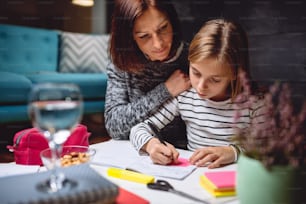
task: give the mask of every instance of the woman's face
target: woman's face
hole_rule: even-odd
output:
[[[228,98],[227,90],[233,78],[229,70],[231,69],[228,64],[217,63],[215,59],[209,58],[201,61],[197,63],[190,63],[190,78],[192,86],[197,92],[200,97],[204,99],[209,99],[215,101],[222,101]]]
[[[162,61],[167,59],[169,55],[171,48],[173,37],[173,29],[171,24],[166,15],[165,15],[153,7],[149,7],[144,13],[135,20],[133,31],[133,36],[139,48],[150,60],[155,61]]]

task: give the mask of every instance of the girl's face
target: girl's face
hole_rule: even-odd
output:
[[[153,7],[149,7],[144,13],[135,20],[133,31],[133,36],[139,48],[150,60],[155,61],[157,60],[160,61],[166,60],[168,58],[171,48],[173,37],[173,29],[171,24],[166,15],[165,15]]]
[[[222,101],[228,99],[229,97],[227,90],[230,84],[234,77],[233,78],[230,72],[229,73],[230,68],[228,64],[222,64],[215,61],[217,60],[210,58],[201,61],[197,63],[190,63],[190,78],[192,87],[196,90],[199,96],[204,99],[209,99],[215,101]]]

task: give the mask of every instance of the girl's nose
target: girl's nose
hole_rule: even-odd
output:
[[[203,79],[199,81],[198,86],[199,90],[202,90],[207,88],[207,81],[204,79]]]

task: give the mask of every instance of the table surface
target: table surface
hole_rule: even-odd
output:
[[[212,171],[236,170],[237,164],[233,164],[221,168],[213,169],[209,169],[205,167],[199,167],[183,180],[179,180],[167,178],[163,178],[155,177],[157,179],[163,179],[169,181],[173,186],[177,190],[183,191],[200,199],[206,200],[212,203],[219,203],[238,204],[239,202],[235,196],[231,197],[215,198],[208,193],[204,188],[200,186],[199,177],[203,172]],[[106,171],[108,167],[99,165],[91,165],[94,169],[98,171],[99,173],[118,185],[148,200],[153,204],[174,203],[178,204],[182,204],[197,203],[191,200],[172,193],[148,189],[145,184],[142,184],[124,180],[111,177],[107,176]],[[131,143],[128,141],[117,141],[111,140],[106,142],[90,145],[97,150],[97,154],[95,155],[95,159],[99,161],[99,152],[108,151],[115,151],[113,150],[122,151],[134,151],[131,147]],[[178,150],[181,152],[187,150]],[[123,149],[124,145],[126,148]]]
[[[100,164],[98,165],[94,163],[90,166],[100,174],[119,186],[144,198],[153,204],[162,204],[171,203],[182,204],[197,203],[194,201],[172,193],[150,189],[144,184],[129,181],[107,176],[106,170],[110,167],[106,164]],[[172,179],[168,178],[155,177],[155,179],[160,179],[167,180],[177,190],[187,193],[196,197],[207,201],[210,203],[216,203],[239,204],[236,196],[219,198],[215,198],[207,192],[204,188],[200,186],[200,175],[208,171],[236,170],[237,164],[227,165],[227,166],[215,169],[209,169],[205,167],[199,167],[183,180]],[[120,141],[111,140],[104,142],[91,145],[96,151],[96,154],[93,160],[99,163],[104,163],[100,161],[104,154],[113,155],[114,162],[126,162],[134,157],[140,157],[129,141]],[[44,171],[46,167],[33,166],[17,165],[14,163],[0,164],[0,176],[3,176]],[[182,153],[191,153],[185,150],[178,150]]]

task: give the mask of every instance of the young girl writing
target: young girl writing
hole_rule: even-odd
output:
[[[195,36],[190,45],[188,58],[190,62],[190,78],[192,86],[189,90],[182,93],[174,99],[169,101],[161,107],[157,113],[153,115],[148,119],[132,128],[130,136],[130,140],[138,151],[143,151],[149,154],[154,163],[163,164],[168,164],[178,159],[179,152],[169,143],[163,144],[156,138],[148,123],[153,123],[159,130],[172,120],[175,116],[180,115],[186,125],[188,142],[188,149],[194,151],[193,155],[189,159],[190,163],[199,166],[208,166],[208,168],[214,168],[231,163],[236,162],[240,148],[232,143],[231,137],[235,134],[235,126],[238,124],[247,125],[251,117],[256,116],[256,111],[260,110],[259,106],[251,110],[247,109],[243,110],[234,102],[235,97],[243,90],[237,74],[243,71],[249,75],[248,45],[246,35],[243,29],[237,24],[231,21],[220,19],[208,21]],[[235,115],[238,108],[242,115],[237,121]]]

